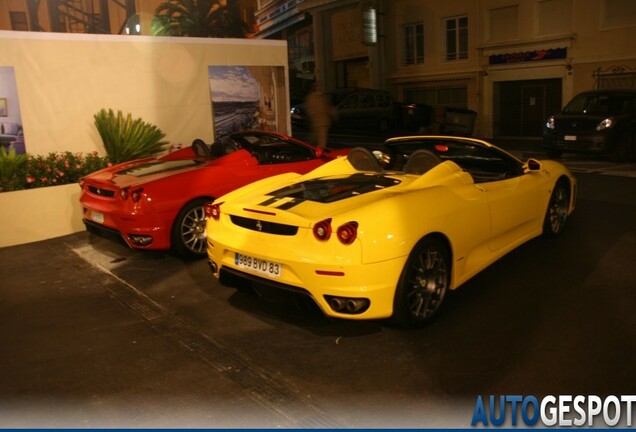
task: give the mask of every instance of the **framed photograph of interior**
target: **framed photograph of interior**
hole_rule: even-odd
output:
[[[7,103],[7,99],[5,98],[0,98],[0,117],[7,117],[8,115]]]

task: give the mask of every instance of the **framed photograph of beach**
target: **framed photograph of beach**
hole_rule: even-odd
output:
[[[230,66],[208,66],[210,98],[212,106],[215,140],[221,142],[234,132],[253,129],[287,133],[287,90],[284,70],[283,66],[252,66],[240,65]]]

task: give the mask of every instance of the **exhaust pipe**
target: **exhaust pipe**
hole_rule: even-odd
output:
[[[208,265],[213,274],[217,274],[218,270],[218,265],[217,267],[216,263],[211,260],[209,260],[208,263]]]
[[[364,302],[359,300],[353,299],[349,299],[346,303],[346,308],[349,313],[355,313],[359,311],[362,307],[364,304]]]
[[[332,297],[329,302],[331,307],[334,311],[338,312],[345,308],[346,304],[345,300],[341,298],[336,297]]]
[[[354,298],[346,297],[324,296],[330,308],[335,312],[346,314],[359,314],[365,312],[369,308],[370,304],[369,299],[365,298]]]

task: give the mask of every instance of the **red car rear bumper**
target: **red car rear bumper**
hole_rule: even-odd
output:
[[[147,214],[133,214],[98,201],[94,202],[89,197],[83,196],[80,201],[83,207],[83,219],[88,231],[111,238],[119,236],[124,243],[134,249],[168,250],[171,246],[171,224],[176,216],[176,212],[153,213]]]

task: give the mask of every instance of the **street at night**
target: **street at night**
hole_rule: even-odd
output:
[[[636,417],[636,167],[636,0],[0,0],[0,429],[389,429],[634,428]]]
[[[10,427],[469,427],[477,395],[631,394],[636,383],[631,372],[632,359],[636,356],[635,271],[636,231],[636,165],[619,165],[580,156],[562,158],[575,172],[580,186],[577,207],[560,238],[534,239],[510,253],[449,295],[436,321],[422,329],[404,330],[383,322],[352,322],[327,319],[317,312],[288,304],[264,302],[256,297],[218,284],[204,260],[186,262],[166,253],[136,251],[84,232],[42,242],[0,249],[0,270],[3,275],[1,327],[4,366],[0,375],[2,398],[6,401],[2,426]],[[518,155],[534,153],[532,149],[516,148]]]

